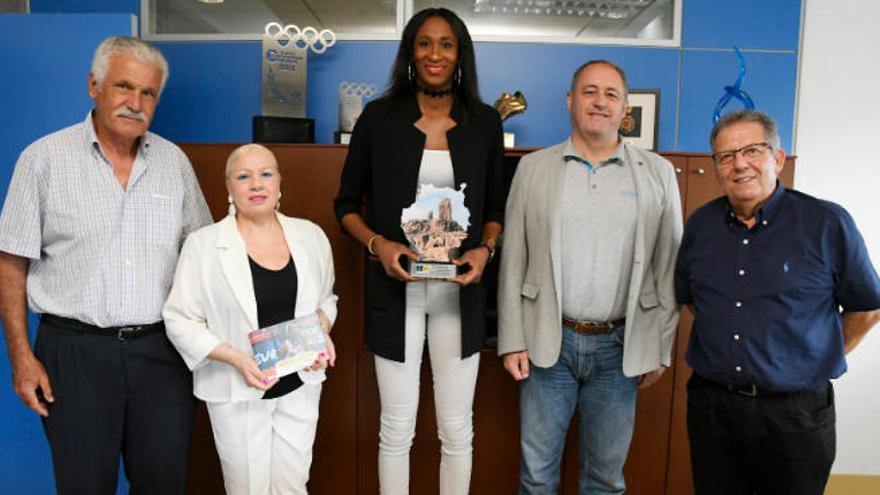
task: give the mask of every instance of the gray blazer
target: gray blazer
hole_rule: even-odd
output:
[[[565,165],[563,153],[566,142],[529,154],[521,159],[513,180],[507,203],[498,295],[499,319],[498,354],[527,350],[531,363],[540,367],[550,367],[558,361],[561,345],[561,278],[559,261],[561,257],[561,217],[560,204]],[[625,144],[626,163],[632,164],[638,211],[632,273],[627,301],[623,369],[626,376],[636,376],[670,364],[672,346],[679,315],[673,284],[674,266],[682,232],[682,218],[680,198],[674,170],[670,162],[656,154]]]

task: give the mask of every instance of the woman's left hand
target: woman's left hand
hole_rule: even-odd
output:
[[[483,246],[478,246],[465,252],[458,258],[451,262],[457,266],[469,265],[470,269],[466,272],[448,280],[464,286],[479,282],[489,259],[489,250]]]
[[[316,361],[310,366],[304,369],[307,371],[317,371],[317,370],[335,366],[336,355],[335,346],[330,335],[330,322],[322,310],[319,309],[317,312],[321,326],[324,332],[325,336],[326,347],[325,351],[321,353]]]

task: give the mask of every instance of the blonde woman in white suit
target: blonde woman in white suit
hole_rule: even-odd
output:
[[[324,367],[334,365],[336,355],[329,333],[336,316],[336,297],[333,293],[334,271],[329,241],[318,226],[308,221],[278,214],[281,178],[274,155],[264,146],[249,143],[232,152],[226,164],[226,185],[229,193],[230,215],[221,221],[191,234],[185,242],[177,267],[173,286],[163,312],[168,336],[194,374],[194,395],[206,402],[228,494],[305,494],[318,416],[321,383],[325,378]],[[268,381],[255,362],[248,337],[250,331],[317,311],[328,340],[327,353],[306,371]]]

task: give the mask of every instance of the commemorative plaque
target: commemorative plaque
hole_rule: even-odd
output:
[[[458,189],[447,187],[436,187],[431,184],[420,184],[415,202],[409,207],[403,210],[401,216],[401,227],[412,249],[416,252],[418,259],[409,263],[409,275],[419,279],[453,279],[457,273],[457,266],[450,261],[458,256],[461,244],[467,237],[470,214],[464,203],[466,184],[462,183]]]
[[[276,22],[270,22],[265,27],[262,39],[262,114],[272,116],[302,118],[306,117],[306,96],[308,51],[318,54],[323,53],[335,44],[336,38],[335,33],[327,29],[319,31],[312,27],[301,28],[292,24],[284,26]]]
[[[339,131],[344,132],[351,133],[358,118],[362,112],[364,99],[372,98],[376,92],[376,85],[365,83],[342,81],[339,86]]]

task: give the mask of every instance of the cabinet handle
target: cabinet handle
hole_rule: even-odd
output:
[[[703,168],[698,168],[694,171],[699,175],[705,175],[706,172],[705,171]]]
[[[683,171],[681,167],[675,167],[675,169],[674,169],[676,174],[680,175]]]

